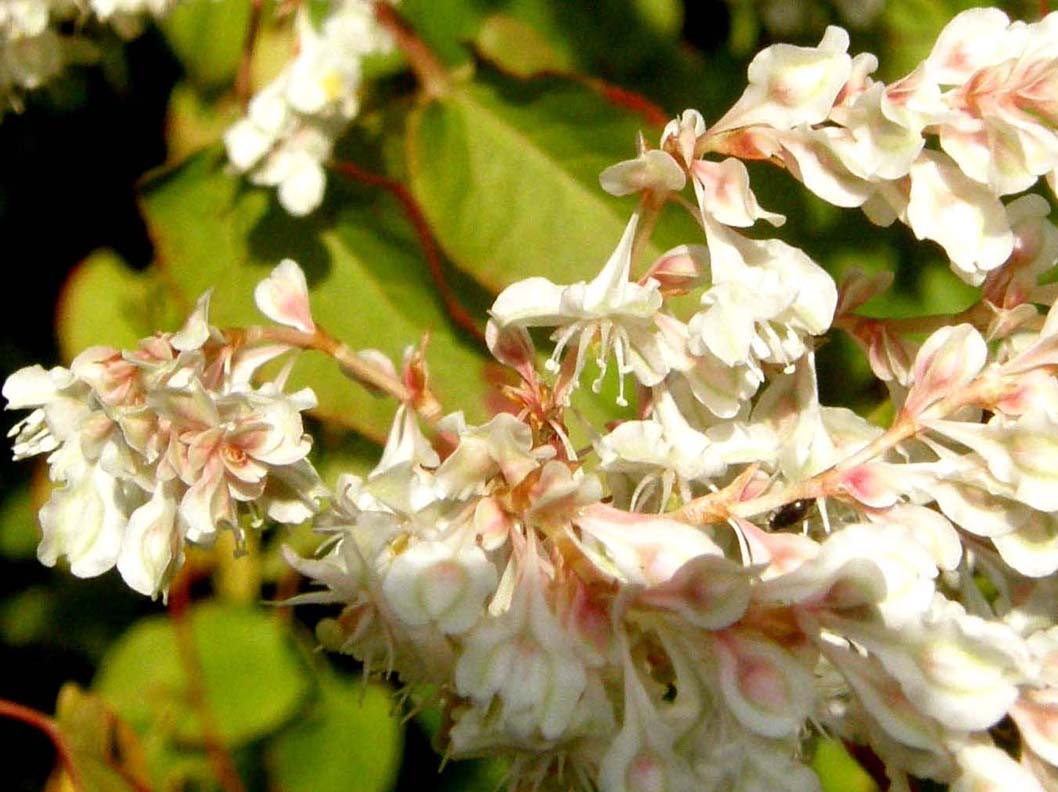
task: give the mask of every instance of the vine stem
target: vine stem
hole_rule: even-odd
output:
[[[55,748],[56,756],[63,768],[75,792],[85,792],[85,788],[78,770],[74,762],[72,752],[66,742],[55,720],[51,717],[29,707],[4,699],[0,699],[0,717],[20,722],[36,729],[49,738]]]
[[[318,351],[334,359],[343,373],[371,389],[378,390],[404,403],[408,403],[430,423],[435,423],[441,416],[441,405],[432,392],[426,389],[414,393],[403,381],[370,360],[361,356],[318,326],[314,333],[307,333],[291,328],[276,326],[251,326],[244,328],[227,328],[223,332],[228,342],[235,345],[278,344],[306,350]]]
[[[253,59],[260,28],[263,11],[263,0],[250,0],[250,11],[242,50],[234,87],[234,91],[240,105],[244,111],[248,108],[253,88]]]
[[[379,0],[373,4],[375,16],[380,25],[392,35],[397,48],[401,50],[417,78],[421,88],[427,97],[434,98],[446,95],[450,89],[450,82],[447,70],[431,49],[427,46],[394,8],[384,0]]]
[[[192,580],[192,567],[186,567],[175,578],[170,589],[168,601],[168,612],[175,634],[177,646],[187,685],[187,697],[199,720],[204,746],[215,776],[224,792],[246,792],[233,758],[221,739],[206,697],[201,664],[194,638],[189,612],[191,602],[190,587]]]
[[[380,188],[390,193],[400,204],[407,218],[412,225],[424,254],[431,277],[449,316],[456,325],[484,344],[485,340],[484,333],[450,287],[444,275],[442,257],[428,220],[418,203],[403,184],[385,175],[373,172],[347,161],[332,161],[329,166],[342,175],[355,181]]]
[[[946,326],[964,323],[969,323],[979,330],[985,330],[994,315],[984,302],[978,302],[963,311],[949,314],[935,314],[917,317],[885,318],[866,317],[855,314],[846,314],[835,318],[833,326],[856,336],[857,331],[866,325],[877,325],[882,324],[894,332],[901,334],[919,333],[924,334],[932,333]]]

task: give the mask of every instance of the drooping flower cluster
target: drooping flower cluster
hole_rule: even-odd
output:
[[[149,338],[136,353],[89,349],[68,370],[31,368],[11,375],[3,392],[12,407],[36,408],[15,430],[16,456],[47,452],[58,487],[42,513],[42,561],[68,555],[75,574],[95,574],[114,564],[139,591],[163,589],[184,541],[207,541],[222,523],[238,529],[244,514],[290,523],[312,516],[325,541],[317,556],[287,560],[321,587],[294,600],[339,604],[342,611],[318,628],[323,643],[399,680],[445,714],[440,738],[450,756],[508,756],[515,789],[818,790],[807,761],[815,737],[829,735],[874,752],[896,791],[926,777],[961,791],[1058,788],[1058,308],[1048,276],[1058,262],[1058,236],[1047,199],[1034,192],[1001,202],[1056,170],[1055,14],[1034,25],[1011,24],[999,12],[974,10],[953,20],[922,67],[890,87],[872,81],[873,55],[848,56],[846,33],[832,27],[817,48],[770,47],[752,61],[747,92],[713,128],[693,109],[667,125],[659,145],[602,173],[605,190],[641,199],[613,253],[593,280],[568,284],[530,277],[497,295],[486,334],[490,352],[518,381],[503,390],[515,408],[474,426],[456,411],[424,431],[415,409],[431,401],[422,357],[409,353],[402,378],[374,353],[357,359],[384,372],[401,400],[380,463],[366,477],[345,476],[325,499],[308,464],[300,414],[309,397],[249,383],[258,362],[288,348],[249,341],[307,342],[318,335],[301,271],[286,261],[255,292],[262,312],[295,334],[219,333],[205,322],[205,302],[179,333]],[[894,221],[943,246],[957,274],[981,288],[978,304],[954,316],[885,321],[855,313],[886,282],[854,276],[839,287],[806,252],[750,227],[784,220],[759,206],[741,158],[770,158],[825,198]],[[847,331],[864,347],[875,375],[887,384],[895,418],[887,429],[818,399],[814,350],[820,335]],[[593,431],[590,445],[577,449],[566,421],[588,367],[596,391],[611,364],[636,417]],[[703,234],[645,264],[639,260],[657,212],[687,207]],[[555,349],[539,372],[532,328],[550,328]]]
[[[323,490],[307,456],[312,444],[302,428],[301,412],[316,405],[312,390],[283,394],[282,379],[255,387],[250,380],[260,365],[288,350],[282,345],[243,347],[209,324],[207,293],[180,331],[147,337],[134,351],[95,346],[82,352],[67,368],[26,367],[9,376],[2,390],[9,407],[32,411],[12,429],[16,459],[46,453],[54,490],[39,515],[43,534],[37,557],[49,567],[65,556],[74,575],[91,578],[116,566],[129,587],[147,595],[163,594],[183,559],[184,541],[209,545],[223,528],[234,531],[240,544],[246,527],[259,527],[264,520],[299,524],[313,515]]]
[[[277,78],[252,98],[246,116],[231,127],[224,137],[230,161],[239,172],[249,173],[252,183],[277,187],[280,204],[293,215],[306,215],[318,207],[323,198],[326,181],[323,165],[330,157],[334,143],[358,113],[363,58],[390,50],[392,42],[376,21],[372,0],[331,0],[326,16],[318,23],[313,21],[308,3],[300,6],[297,13],[298,53]]]
[[[82,32],[87,23],[96,21],[109,25],[122,36],[131,37],[140,30],[144,18],[148,16],[161,17],[179,0],[5,0],[0,6],[0,114],[10,106],[19,107],[22,92],[38,88],[58,75],[68,63],[75,63],[92,56],[92,49]],[[75,34],[63,32],[62,23],[74,21],[81,32]]]

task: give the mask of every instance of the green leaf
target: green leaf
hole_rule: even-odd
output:
[[[867,773],[845,749],[838,740],[819,740],[812,763],[812,767],[820,777],[823,792],[875,792],[877,786]]]
[[[70,752],[74,766],[79,774],[85,792],[110,792],[131,787],[130,780],[135,781],[141,788],[146,785],[147,765],[144,752],[134,732],[114,714],[101,697],[84,691],[73,683],[67,683],[59,692],[56,713],[56,724]]]
[[[178,4],[160,24],[165,37],[190,78],[204,88],[226,87],[234,80],[241,59],[251,6],[250,0],[212,0],[208,2],[194,2]]]
[[[33,506],[30,488],[25,485],[11,490],[0,506],[0,555],[6,558],[16,560],[35,558],[36,547],[40,539],[40,532],[36,513]]]
[[[211,603],[192,608],[189,618],[201,673],[201,686],[218,736],[226,745],[240,745],[274,731],[293,716],[310,687],[307,670],[289,640],[284,626],[273,615],[254,609]],[[202,725],[189,688],[188,665],[182,660],[181,647],[173,623],[165,616],[141,620],[114,644],[103,661],[93,687],[112,704],[118,713],[141,733],[163,732],[171,735],[176,743],[198,747],[204,744]]]
[[[609,197],[598,184],[598,174],[607,166],[634,156],[635,138],[643,120],[611,105],[587,88],[556,79],[540,79],[521,84],[496,76],[484,82],[460,87],[442,101],[422,107],[409,126],[408,163],[413,189],[450,259],[493,293],[519,279],[541,275],[563,284],[594,277],[615,247],[635,207],[634,199]],[[701,231],[686,213],[675,210],[665,213],[652,241],[638,265],[641,269],[668,247],[701,239]]]
[[[156,285],[147,277],[130,270],[117,254],[108,250],[100,250],[91,254],[76,267],[66,281],[58,305],[56,330],[62,357],[68,362],[88,346],[109,345],[121,348],[134,347],[139,339],[152,331],[152,315],[159,303],[149,298]]]
[[[315,705],[304,717],[274,740],[269,753],[272,781],[285,792],[383,792],[392,788],[400,764],[403,736],[402,726],[392,712],[392,694],[387,687],[377,684],[366,685],[327,673],[320,676],[320,696]]]
[[[380,190],[350,190],[338,175],[331,175],[326,205],[310,218],[292,218],[276,204],[272,190],[250,188],[225,171],[222,156],[210,151],[146,185],[143,202],[146,218],[169,279],[179,290],[188,306],[206,289],[215,288],[210,315],[219,326],[258,324],[264,321],[252,303],[254,286],[284,257],[294,258],[307,273],[315,321],[354,349],[378,348],[398,364],[404,348],[431,333],[427,355],[434,389],[443,404],[464,409],[472,421],[485,416],[484,356],[452,328],[432,287],[418,244],[406,219],[394,201]],[[311,386],[320,400],[316,415],[381,442],[386,434],[395,408],[392,400],[374,396],[343,376],[331,360],[315,353],[300,356],[289,387]]]
[[[494,14],[487,19],[479,30],[475,41],[479,54],[506,72],[519,77],[529,77],[547,71],[565,71],[571,68],[571,62],[563,53],[554,49],[549,42],[530,26],[515,18],[504,14]]]

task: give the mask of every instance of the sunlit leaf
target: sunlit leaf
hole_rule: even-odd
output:
[[[838,740],[819,740],[811,765],[820,778],[823,792],[875,792],[877,786],[866,772],[846,750]]]
[[[204,696],[218,738],[233,746],[272,732],[292,717],[309,688],[308,672],[287,637],[285,626],[269,614],[253,609],[209,603],[192,609],[190,616]],[[188,675],[195,666],[189,663],[172,622],[164,616],[142,620],[116,642],[103,661],[94,686],[138,732],[168,732],[178,744],[202,747],[204,739],[200,713],[196,706]]]
[[[319,679],[319,696],[310,710],[294,725],[273,740],[269,753],[273,781],[285,792],[384,792],[392,788],[400,763],[402,728],[392,711],[392,694],[388,687],[340,678],[331,673],[323,673]]]
[[[88,346],[100,344],[125,348],[134,346],[140,338],[152,332],[151,320],[158,303],[149,299],[156,285],[145,276],[129,269],[119,256],[111,251],[101,250],[90,255],[73,270],[64,287],[57,312],[57,334],[63,358],[68,361]]]
[[[248,0],[212,0],[208,2],[178,3],[160,24],[166,39],[190,77],[202,87],[220,87],[231,83],[235,76],[241,59],[251,4]]]
[[[484,356],[453,329],[432,286],[417,240],[395,202],[381,191],[349,191],[334,174],[328,187],[332,200],[311,219],[290,218],[275,202],[272,191],[247,187],[224,169],[223,159],[212,152],[192,158],[183,166],[148,184],[143,205],[164,269],[188,305],[207,288],[215,288],[210,315],[221,326],[264,323],[253,303],[253,288],[284,256],[296,259],[307,274],[315,320],[354,349],[378,348],[399,364],[404,347],[419,342],[424,332],[431,334],[427,355],[435,391],[444,405],[457,405],[477,420],[485,416]],[[346,378],[328,358],[305,353],[295,368],[290,387],[312,386],[320,401],[317,415],[343,426],[351,427],[376,440],[384,439],[395,408],[392,400],[374,396]]]
[[[122,721],[100,696],[86,692],[72,682],[60,689],[55,716],[56,724],[72,756],[73,763],[83,786],[82,792],[111,792],[115,790],[134,788],[135,783],[141,788],[147,784],[148,773],[145,755],[136,735],[128,725]]]
[[[592,277],[599,270],[617,242],[635,206],[634,200],[610,197],[599,186],[598,175],[606,166],[633,156],[636,133],[644,125],[642,119],[618,109],[588,89],[561,80],[541,79],[522,84],[495,76],[488,80],[459,88],[444,100],[425,106],[413,120],[409,138],[409,166],[414,190],[451,260],[494,292],[518,279],[542,275],[562,284]],[[642,257],[647,261],[669,247],[701,237],[690,217],[676,211],[669,213]]]

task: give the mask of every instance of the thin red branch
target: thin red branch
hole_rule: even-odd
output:
[[[239,65],[234,88],[237,99],[244,110],[248,107],[253,87],[252,70],[254,53],[259,32],[263,9],[263,0],[250,0],[250,12]]]
[[[609,103],[616,106],[630,111],[638,115],[649,124],[658,128],[662,128],[667,124],[671,117],[664,109],[642,94],[608,82],[600,78],[562,72],[561,76],[577,81],[598,93]]]
[[[374,5],[375,16],[380,25],[388,31],[393,38],[396,46],[404,55],[417,78],[422,89],[427,96],[436,97],[445,95],[449,90],[449,76],[445,66],[392,6],[384,0],[378,0]]]
[[[21,722],[36,729],[46,735],[54,746],[57,759],[61,764],[75,792],[84,792],[83,782],[74,762],[72,753],[54,719],[38,711],[23,705],[11,701],[0,699],[0,717]]]
[[[330,167],[345,176],[358,182],[386,190],[399,202],[407,218],[412,225],[424,254],[431,277],[449,316],[454,323],[483,343],[484,333],[450,287],[445,278],[441,256],[428,221],[418,203],[403,184],[384,175],[366,170],[350,162],[335,161],[330,163]]]
[[[202,668],[195,643],[189,613],[191,601],[190,588],[194,569],[190,566],[184,568],[174,579],[169,593],[168,610],[176,638],[178,649],[186,680],[188,698],[199,719],[205,749],[215,776],[224,792],[246,792],[231,754],[220,738],[205,693]]]

